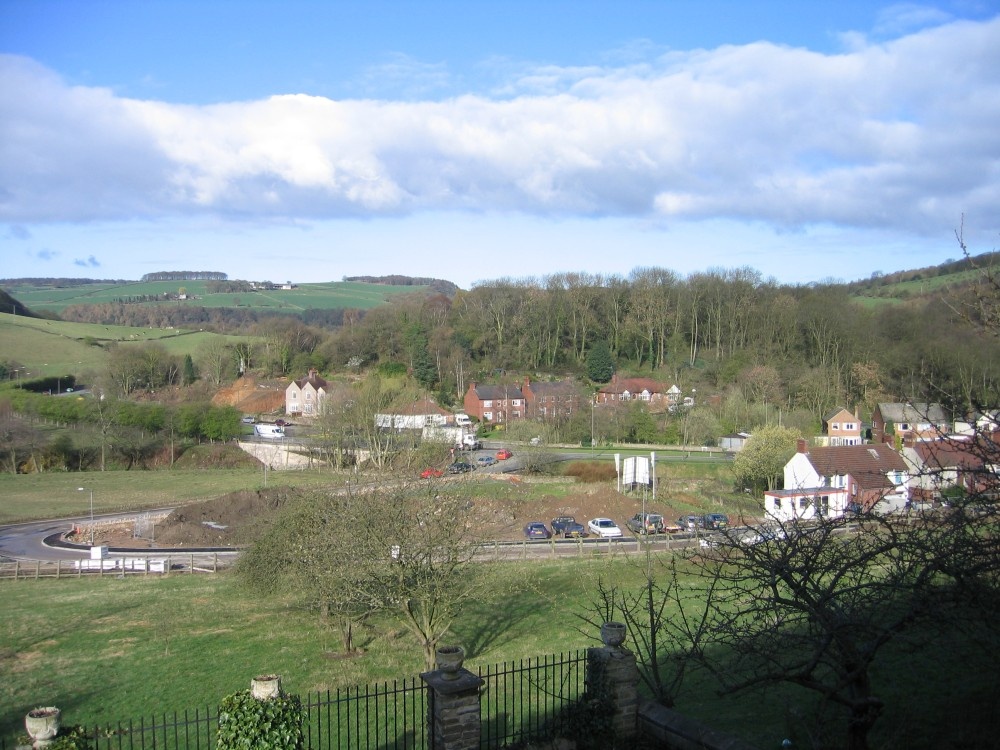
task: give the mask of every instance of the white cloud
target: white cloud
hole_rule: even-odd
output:
[[[469,95],[436,102],[338,101],[306,95],[277,95],[266,100],[193,107],[116,97],[108,90],[67,86],[49,71],[26,59],[8,56],[0,59],[0,220],[29,223],[210,214],[225,218],[270,217],[280,221],[460,210],[503,210],[558,217],[609,215],[652,220],[731,218],[761,221],[783,230],[819,223],[928,232],[954,225],[962,212],[995,222],[1000,186],[1000,20],[946,24],[878,45],[858,40],[849,52],[829,55],[763,43],[671,54],[618,67],[542,68],[518,73],[496,98]],[[424,71],[431,82],[446,73],[432,65]]]

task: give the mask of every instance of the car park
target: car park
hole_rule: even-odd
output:
[[[483,466],[488,466],[493,465],[497,463],[497,459],[490,455],[483,455],[485,456],[480,456],[476,459],[477,463]]]
[[[433,467],[429,467],[421,472],[420,477],[423,479],[438,478],[443,476],[443,472],[439,469]]]
[[[612,519],[608,518],[595,518],[588,521],[588,527],[591,533],[604,538],[616,538],[622,536],[622,531]]]
[[[529,522],[524,528],[525,537],[529,539],[549,539],[552,535],[551,531],[541,522]]]
[[[496,459],[499,461],[506,460],[512,457],[512,452],[506,449],[502,449],[496,452]]]
[[[458,474],[470,472],[474,469],[473,465],[463,461],[459,461],[451,464],[447,467],[448,474]]]
[[[581,538],[587,536],[587,530],[583,525],[577,522],[573,516],[560,516],[552,519],[551,524],[553,534],[560,534],[565,538]]]
[[[637,513],[626,521],[626,525],[631,532],[639,534],[655,534],[664,532],[664,524],[662,515],[654,513]]]
[[[720,513],[708,513],[703,516],[701,524],[704,528],[712,530],[720,530],[729,527],[729,519],[727,515]]]

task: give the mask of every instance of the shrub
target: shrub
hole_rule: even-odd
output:
[[[303,710],[299,696],[282,694],[273,698],[262,700],[255,698],[249,689],[227,696],[220,705],[217,750],[301,750],[304,744],[302,726]]]

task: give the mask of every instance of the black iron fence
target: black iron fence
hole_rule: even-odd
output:
[[[427,720],[428,687],[417,677],[400,681],[308,694],[301,699],[305,715],[303,730],[308,750],[362,750],[375,749],[422,750],[429,747]],[[586,650],[479,668],[479,676],[484,682],[480,698],[482,748],[498,748],[517,742],[558,734],[568,708],[580,700],[585,690]],[[95,750],[215,750],[219,710],[214,706],[84,730],[89,746]],[[0,737],[0,750],[12,750],[18,743],[11,737]],[[63,716],[63,724],[73,724],[71,716]]]

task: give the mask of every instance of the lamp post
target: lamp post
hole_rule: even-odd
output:
[[[90,546],[92,547],[94,543],[94,502],[93,504],[94,496],[93,489],[88,489],[79,486],[78,491],[89,491],[90,495]]]

